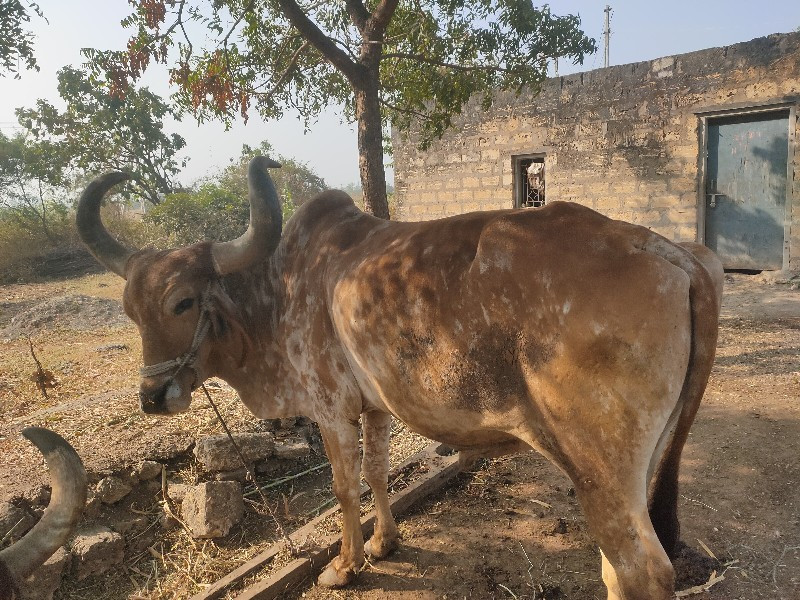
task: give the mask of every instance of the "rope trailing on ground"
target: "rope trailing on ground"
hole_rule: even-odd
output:
[[[264,507],[274,521],[279,534],[284,540],[292,556],[297,557],[300,553],[284,529],[262,490],[257,484],[254,470],[247,462],[239,446],[234,439],[221,413],[213,400],[204,383],[201,387],[229,439],[247,472],[251,480],[255,485],[261,498]]]

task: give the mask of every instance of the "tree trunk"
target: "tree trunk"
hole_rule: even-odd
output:
[[[365,206],[365,210],[383,219],[389,219],[386,179],[384,168],[382,130],[382,122],[379,99],[377,68],[376,73],[366,76],[362,86],[355,90],[356,110],[356,116],[358,124],[358,142],[360,175]]]

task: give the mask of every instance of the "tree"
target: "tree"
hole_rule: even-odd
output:
[[[239,198],[246,197],[248,193],[247,172],[250,160],[254,157],[260,155],[269,156],[281,163],[281,168],[273,172],[272,176],[277,190],[284,201],[294,208],[299,207],[315,195],[326,189],[325,181],[314,172],[313,168],[302,162],[276,153],[269,142],[263,141],[257,148],[253,148],[246,144],[242,148],[239,160],[225,169],[216,179],[220,185]]]
[[[242,203],[242,198],[248,196],[247,170],[251,158],[257,155],[268,155],[279,161],[283,165],[272,173],[276,188],[283,200],[283,220],[288,219],[295,209],[326,188],[325,182],[308,166],[294,159],[275,154],[271,145],[264,140],[257,149],[244,144],[239,160],[201,183],[193,190],[186,190],[168,195],[164,202],[148,213],[145,218],[166,234],[169,244],[186,245],[203,240],[220,241],[235,238],[247,227],[250,218],[249,205]]]
[[[62,223],[67,210],[66,204],[58,200],[57,191],[63,186],[66,180],[59,148],[46,142],[33,142],[23,133],[18,133],[13,137],[9,137],[0,132],[0,205],[6,218],[12,221],[18,227],[30,233],[44,236],[52,246],[59,241],[53,226],[55,222]]]
[[[37,4],[29,1],[24,3],[20,0],[0,0],[0,77],[6,72],[14,73],[15,78],[19,78],[19,64],[23,64],[25,69],[32,69],[39,70],[33,52],[33,43],[34,35],[24,29],[24,24],[30,22],[30,11],[43,18],[43,14]]]
[[[88,172],[93,173],[110,170],[123,170],[132,174],[132,184],[128,189],[130,194],[143,198],[155,205],[160,203],[163,195],[175,192],[177,185],[174,178],[186,161],[178,159],[177,154],[186,144],[181,135],[164,133],[163,120],[167,117],[180,118],[180,113],[146,88],[130,88],[124,99],[112,96],[107,87],[92,79],[87,73],[65,66],[58,74],[58,91],[67,108],[62,112],[45,99],[38,100],[34,109],[17,109],[18,120],[33,139],[59,147],[63,159],[75,173]]]
[[[367,209],[384,218],[388,216],[383,158],[383,126],[388,123],[404,131],[418,122],[424,145],[442,134],[471,95],[481,94],[484,105],[490,105],[494,88],[535,91],[546,75],[547,61],[556,56],[582,62],[585,54],[596,51],[596,43],[581,32],[577,16],[554,17],[547,6],[535,9],[530,0],[412,1],[386,0],[326,2],[307,0],[194,0],[131,0],[137,10],[122,23],[136,30],[125,51],[85,51],[99,73],[104,72],[115,93],[124,95],[130,82],[139,78],[151,61],[171,63],[171,81],[179,86],[177,98],[181,105],[194,111],[198,119],[247,117],[252,104],[264,118],[279,118],[288,106],[297,109],[307,123],[329,104],[344,105],[346,116],[357,121],[360,173]],[[192,39],[204,25],[211,42],[205,48]]]

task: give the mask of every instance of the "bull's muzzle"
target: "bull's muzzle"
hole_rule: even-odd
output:
[[[140,407],[143,412],[147,414],[168,414],[167,412],[165,399],[166,389],[167,386],[163,386],[154,393],[150,391],[139,391],[139,397]]]
[[[171,378],[166,381],[153,386],[143,382],[140,387],[139,398],[141,410],[146,414],[163,415],[169,415],[178,413],[188,409],[191,399],[191,389],[184,390],[178,380]]]

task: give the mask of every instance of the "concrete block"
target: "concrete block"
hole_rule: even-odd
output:
[[[117,565],[122,564],[124,556],[124,539],[120,534],[112,531],[106,527],[98,526],[82,532],[76,537],[72,545],[73,571],[78,581],[93,575],[99,575]]]
[[[198,439],[195,446],[194,455],[206,471],[233,471],[243,466],[238,453],[226,435],[216,435]],[[272,455],[274,448],[274,434],[267,432],[255,433],[234,434],[233,437],[247,463],[252,463],[267,458]]]
[[[288,439],[276,441],[274,456],[279,459],[286,459],[284,460],[303,458],[309,456],[311,451],[309,444],[305,440],[298,438],[290,438]]]
[[[132,491],[132,487],[127,483],[118,477],[114,476],[110,476],[104,478],[99,481],[95,489],[96,495],[104,504],[113,504],[119,501],[126,496]]]
[[[181,506],[181,514],[193,537],[200,538],[222,537],[228,534],[232,526],[240,521],[244,512],[244,507],[241,483],[234,481],[213,481],[201,484],[190,489],[185,496]]]

